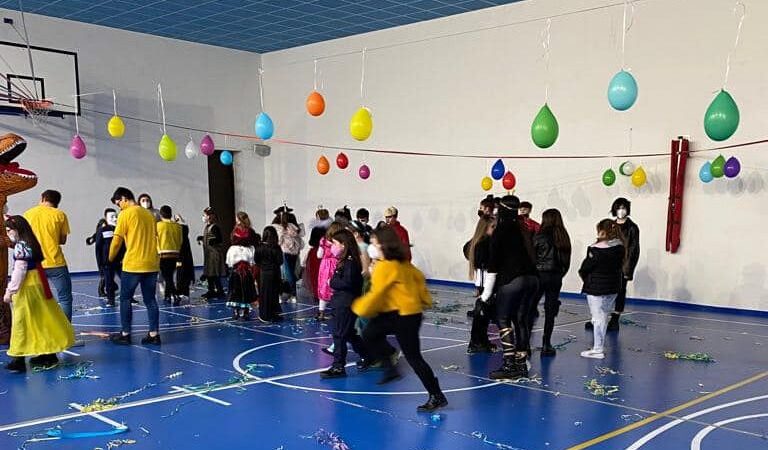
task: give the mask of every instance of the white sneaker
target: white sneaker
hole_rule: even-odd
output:
[[[291,296],[289,300],[290,303],[297,303],[297,297],[295,296]]]
[[[603,351],[596,350],[592,349],[581,352],[581,357],[595,359],[604,359],[605,356]]]

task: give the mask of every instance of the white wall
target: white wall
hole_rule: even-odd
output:
[[[83,108],[112,111],[111,89],[117,89],[120,114],[157,120],[156,83],[162,84],[168,122],[199,128],[252,134],[253,119],[259,110],[258,77],[259,55],[40,16],[27,14],[27,25],[32,44],[78,52],[81,93],[108,91],[110,93],[82,98]],[[17,161],[38,174],[40,181],[34,190],[10,198],[9,205],[11,213],[19,213],[36,204],[42,191],[49,188],[61,190],[63,196],[62,209],[68,214],[73,233],[64,251],[72,271],[95,270],[93,248],[84,246],[84,238],[91,234],[115,187],[120,185],[130,187],[135,193],[150,192],[157,207],[167,203],[189,220],[193,234],[199,232],[201,211],[208,203],[207,169],[204,157],[188,161],[183,154],[189,133],[169,127],[168,132],[177,143],[179,155],[175,162],[167,163],[158,158],[157,147],[162,132],[159,126],[126,120],[127,133],[120,141],[109,138],[106,129],[107,116],[84,112],[79,127],[88,147],[88,156],[79,162],[69,156],[68,149],[74,130],[74,118],[52,119],[47,126],[35,128],[22,117],[0,116],[0,133],[15,132],[28,139],[28,149]],[[0,40],[19,41],[12,29],[0,26]],[[19,12],[0,9],[2,17],[12,17],[20,24]],[[223,147],[223,138],[213,135],[218,147]],[[248,155],[237,155],[238,160],[248,160]],[[258,203],[257,217],[261,214],[262,204]],[[199,142],[201,132],[192,136]],[[233,146],[242,144],[232,139]]]
[[[550,104],[560,123],[560,137],[553,149],[539,150],[530,141],[530,123],[544,100],[544,75],[540,35],[545,23],[541,21],[471,33],[462,32],[620,2],[610,0],[528,1],[413,25],[262,55],[265,71],[264,106],[276,123],[276,137],[326,145],[489,155],[545,155],[616,154],[615,171],[627,150],[627,128],[633,127],[633,152],[669,152],[670,139],[681,134],[690,135],[696,149],[714,146],[703,132],[702,117],[716,90],[721,87],[726,55],[733,43],[737,21],[731,10],[733,2],[684,0],[636,2],[636,18],[627,41],[627,63],[641,86],[638,103],[626,114],[612,111],[605,100],[608,81],[620,67],[621,5],[552,20]],[[705,158],[713,159],[718,153],[700,154],[690,160],[681,250],[675,256],[664,252],[669,165],[667,158],[634,159],[648,170],[649,184],[638,191],[623,177],[611,188],[603,187],[600,180],[608,162],[571,160],[506,160],[518,178],[518,195],[535,203],[534,217],[550,206],[562,210],[574,242],[574,266],[578,266],[586,244],[594,239],[594,223],[607,215],[612,199],[620,195],[631,197],[633,217],[641,228],[642,253],[630,296],[764,310],[768,294],[766,246],[760,232],[766,213],[766,145],[722,152],[739,156],[744,171],[738,180],[700,184],[697,173]],[[348,151],[354,170],[363,160],[371,166],[374,175],[364,183],[353,173],[334,170],[324,178],[315,171],[316,160],[324,152],[332,162],[337,151],[272,143],[273,155],[265,160],[265,215],[285,199],[308,222],[318,203],[334,209],[345,204],[372,208],[376,221],[385,205],[396,204],[415,244],[415,262],[433,279],[466,280],[466,266],[459,249],[473,231],[477,203],[484,195],[478,184],[493,161],[362,154]],[[768,3],[746,0],[748,14],[740,45],[733,58],[729,88],[741,108],[741,126],[729,144],[764,138],[767,121],[768,61],[766,57]],[[320,60],[327,110],[321,118],[311,118],[304,110],[304,100],[312,88],[313,58],[448,34],[452,37],[368,51],[366,71],[366,103],[374,112],[374,133],[368,141],[359,144],[348,135],[348,120],[359,104],[360,53]],[[564,290],[578,292],[580,284],[575,268],[568,276]]]

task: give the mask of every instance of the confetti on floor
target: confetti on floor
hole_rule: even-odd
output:
[[[620,324],[623,325],[630,325],[645,329],[649,327],[646,325],[628,318],[621,318],[620,320]]]
[[[619,387],[616,385],[604,385],[600,383],[595,379],[591,379],[585,383],[585,388],[594,396],[607,396],[615,393],[619,391]]]
[[[305,439],[314,439],[318,444],[329,447],[333,450],[350,450],[350,448],[338,434],[324,430],[321,428],[311,435],[302,435],[301,437]]]
[[[717,361],[711,356],[707,353],[700,352],[692,353],[683,353],[668,351],[664,353],[664,358],[671,360],[685,360],[703,362],[712,363]]]
[[[565,340],[557,344],[553,345],[553,348],[557,350],[565,350],[569,344],[577,341],[577,337],[573,335],[569,335]]]

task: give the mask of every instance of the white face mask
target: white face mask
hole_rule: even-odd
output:
[[[9,239],[12,243],[16,243],[18,240],[18,232],[15,230],[9,230],[11,229],[7,230],[7,234]]]
[[[142,200],[140,203],[141,206],[146,209],[150,209],[151,207],[151,203],[147,200]]]
[[[616,214],[617,218],[622,219],[626,218],[628,214],[627,215],[627,210],[623,208],[620,208],[616,210]]]
[[[373,260],[382,259],[382,256],[379,247],[376,245],[372,244],[368,246],[367,251],[369,257]]]
[[[106,216],[106,220],[107,224],[111,226],[115,226],[117,223],[117,214],[113,212],[108,212]]]
[[[205,225],[208,221],[207,216],[203,215],[202,217],[202,221]]]

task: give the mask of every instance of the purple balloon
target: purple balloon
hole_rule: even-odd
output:
[[[212,139],[208,133],[202,139],[200,145],[200,150],[203,155],[210,156],[214,153],[215,147],[214,143]]]
[[[367,165],[363,164],[359,169],[359,172],[358,172],[361,179],[365,180],[369,178],[371,173],[370,169]]]
[[[731,156],[726,162],[724,169],[724,173],[726,177],[730,178],[734,178],[739,174],[741,169],[739,160],[735,156]]]
[[[84,142],[80,136],[76,134],[73,138],[71,142],[70,149],[70,155],[76,159],[81,159],[86,156],[86,146]]]

